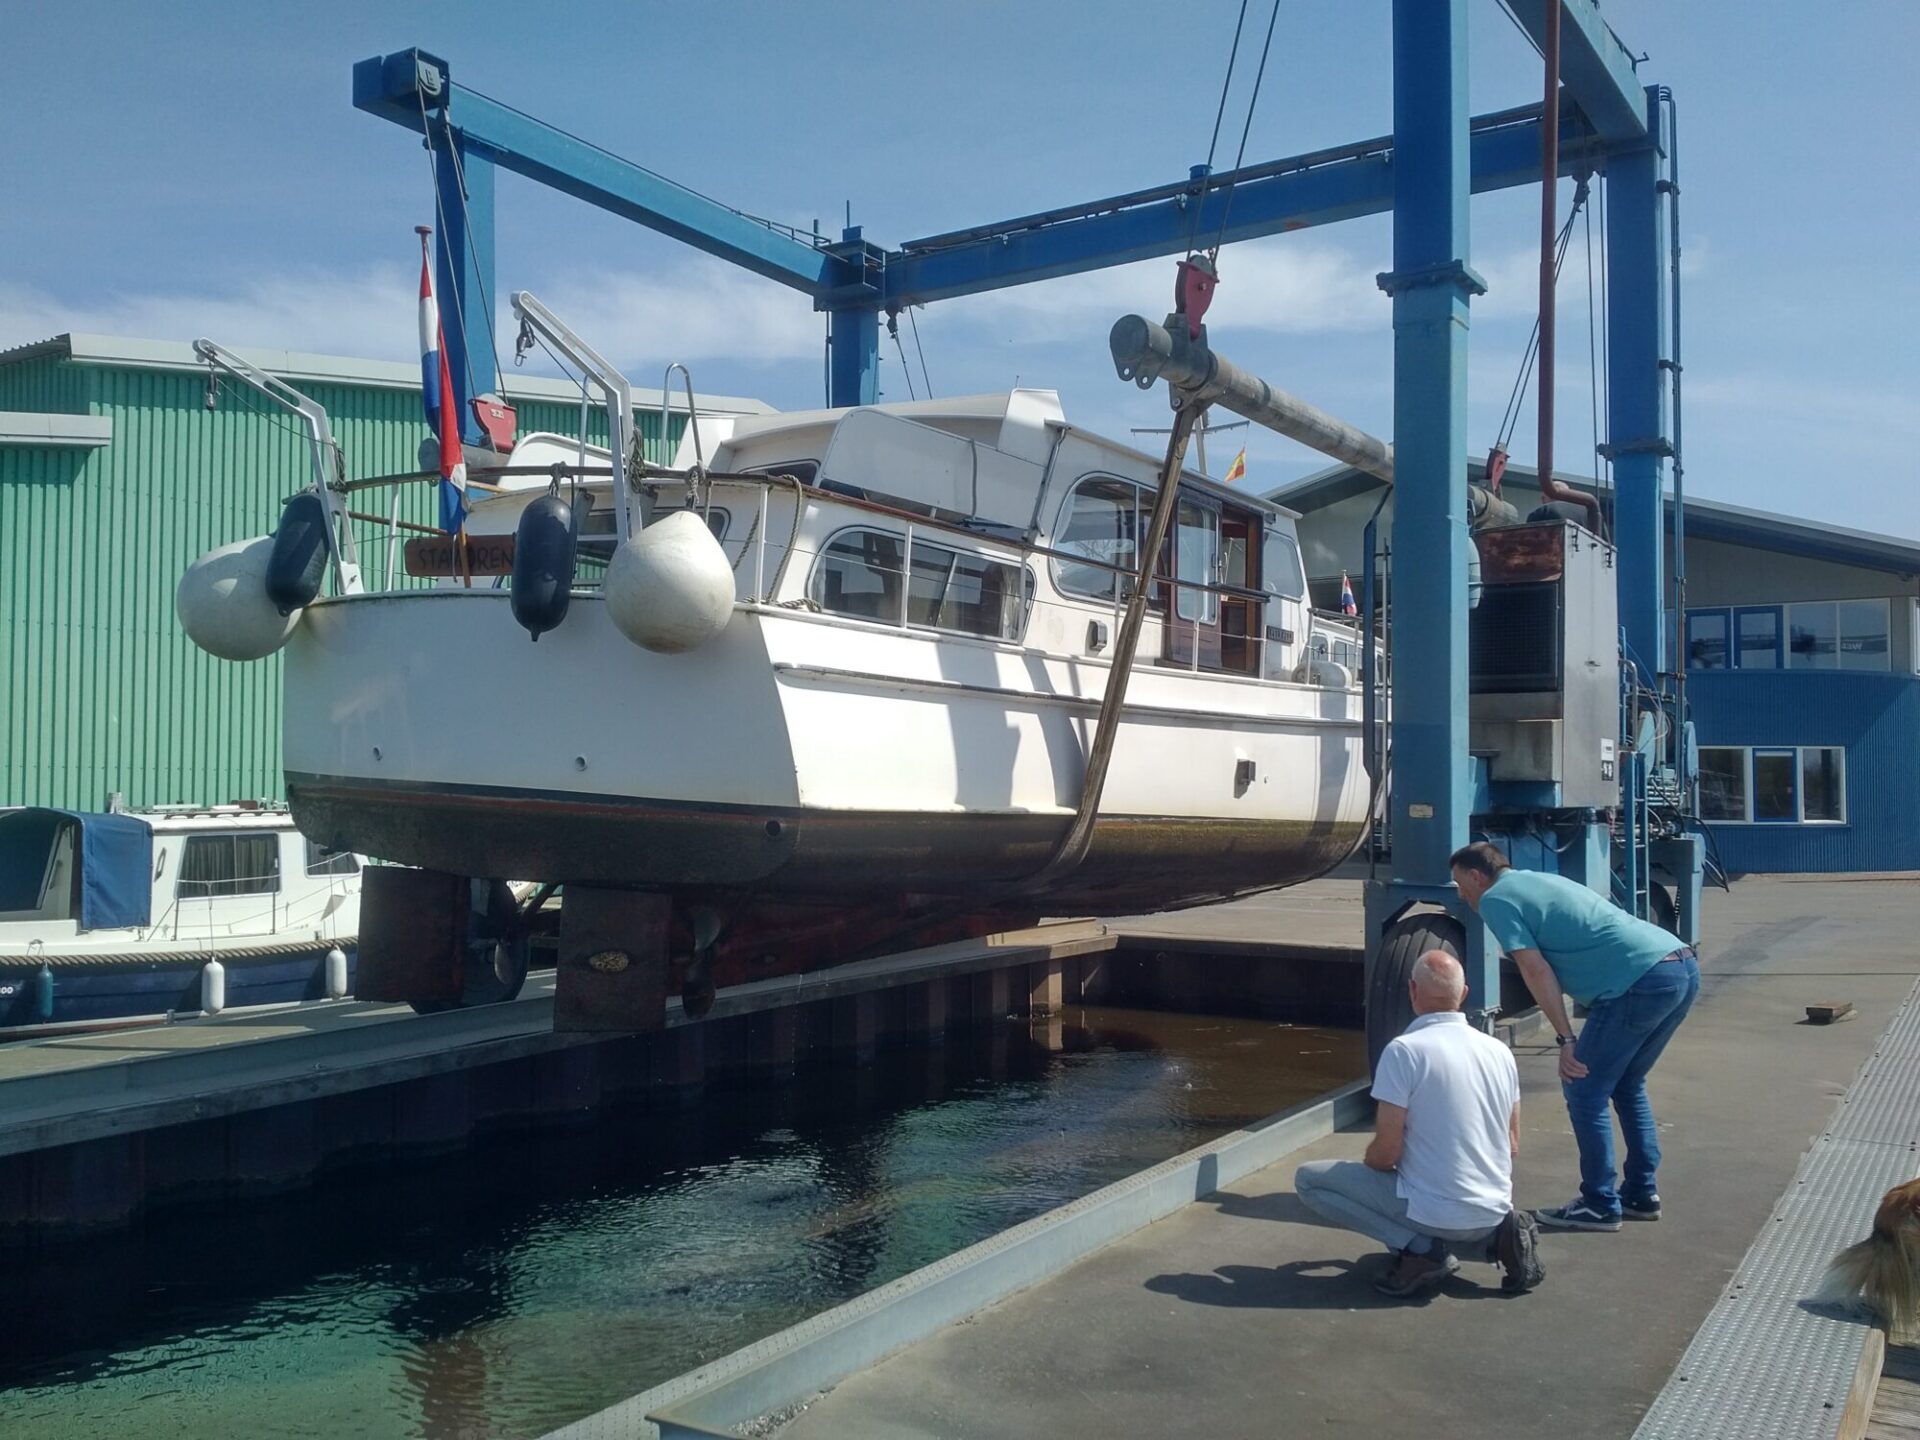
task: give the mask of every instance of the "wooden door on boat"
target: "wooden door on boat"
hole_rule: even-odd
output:
[[[1266,598],[1260,587],[1261,517],[1257,512],[1231,505],[1207,493],[1183,488],[1162,565],[1163,663],[1170,667],[1249,674],[1259,674]]]

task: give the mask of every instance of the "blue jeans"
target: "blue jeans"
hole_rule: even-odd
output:
[[[1574,1053],[1589,1070],[1584,1078],[1562,1084],[1580,1160],[1582,1200],[1597,1211],[1615,1217],[1621,1213],[1621,1196],[1640,1202],[1656,1194],[1655,1175],[1661,1156],[1653,1113],[1646,1092],[1647,1075],[1690,1010],[1701,984],[1697,962],[1691,957],[1658,963],[1621,996],[1592,1002]],[[1618,1115],[1625,1144],[1625,1165],[1617,1188],[1609,1101]]]

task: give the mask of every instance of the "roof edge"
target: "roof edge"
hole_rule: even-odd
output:
[[[166,371],[202,371],[206,366],[187,342],[70,332],[0,352],[0,367],[50,355],[82,364]],[[283,379],[393,389],[420,389],[421,377],[416,364],[253,347],[236,347],[235,353],[265,371]],[[577,400],[580,388],[571,382],[545,377],[516,377],[505,393],[509,403],[518,396],[547,400]],[[778,413],[765,402],[747,397],[697,395],[701,411],[753,415]],[[637,388],[632,392],[637,409],[660,408],[663,391]],[[685,398],[667,395],[668,408],[686,409]]]

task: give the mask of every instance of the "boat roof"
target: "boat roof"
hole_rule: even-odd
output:
[[[217,806],[165,805],[119,813],[144,822],[157,834],[216,832],[230,830],[290,830],[295,828],[291,815],[282,807],[257,805],[234,804]]]

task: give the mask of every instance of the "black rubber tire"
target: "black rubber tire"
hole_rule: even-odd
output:
[[[518,996],[526,980],[531,956],[531,935],[524,924],[510,887],[502,880],[486,882],[486,891],[474,894],[475,906],[469,910],[464,992],[457,1001],[415,1001],[410,1004],[417,1014],[431,1014],[510,1001]]]
[[[1586,526],[1591,523],[1591,517],[1584,507],[1574,503],[1563,501],[1551,501],[1536,506],[1526,517],[1529,523],[1559,520],[1570,521]]]
[[[1677,910],[1672,892],[1664,885],[1654,883],[1649,885],[1649,917],[1652,923],[1677,936],[1679,932]]]
[[[1408,985],[1413,966],[1426,951],[1438,949],[1460,958],[1464,953],[1464,929],[1452,916],[1436,912],[1417,912],[1402,916],[1385,929],[1367,982],[1366,1027],[1370,1076],[1387,1044],[1401,1033],[1414,1018]]]

